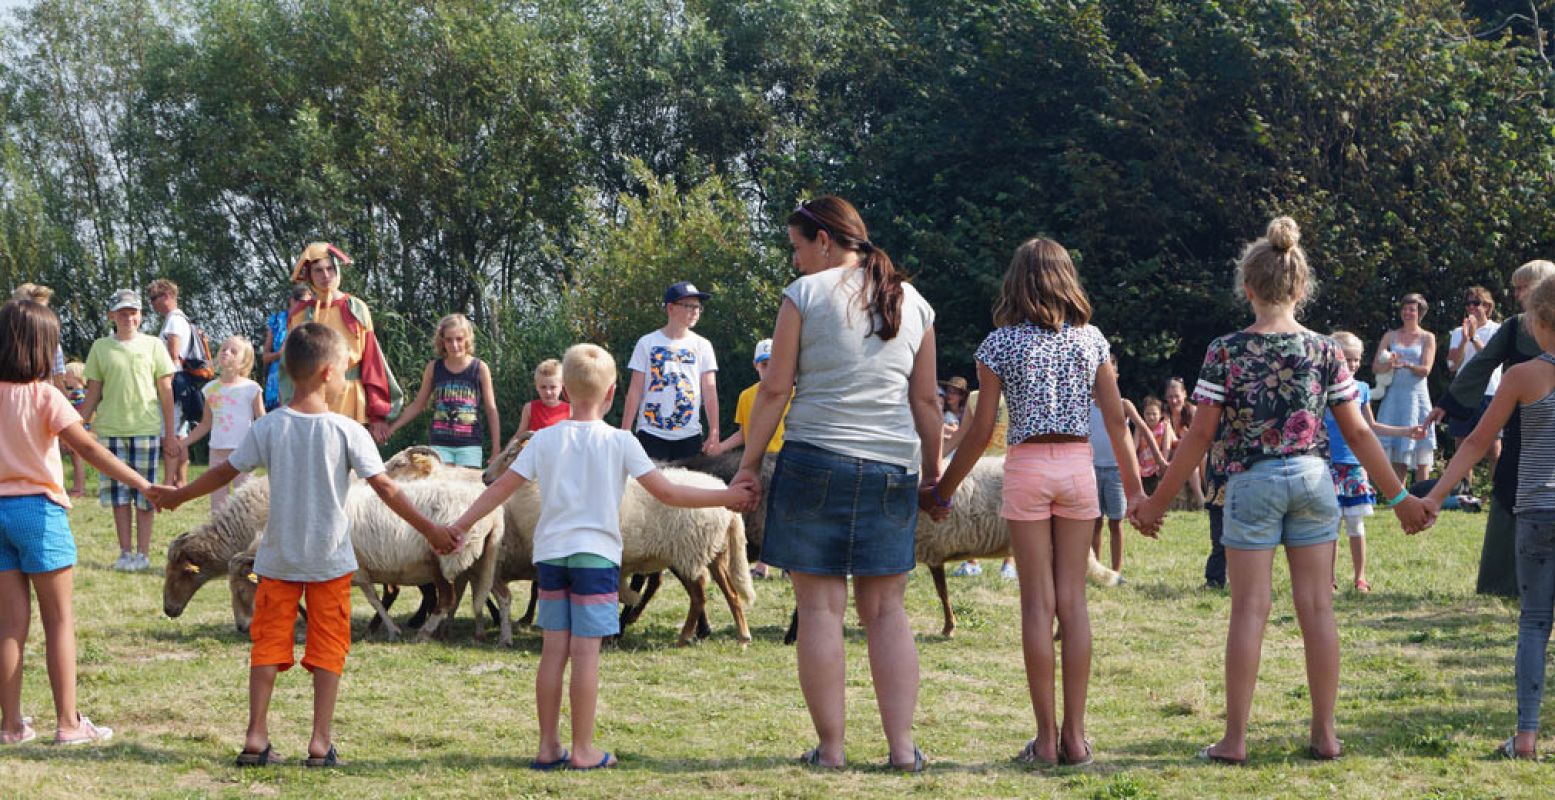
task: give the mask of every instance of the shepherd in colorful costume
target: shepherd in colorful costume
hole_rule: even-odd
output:
[[[380,444],[387,439],[388,420],[398,415],[403,399],[401,388],[395,379],[377,341],[369,308],[365,302],[340,290],[340,268],[353,262],[349,256],[331,244],[317,242],[307,245],[295,265],[291,281],[312,285],[314,301],[295,304],[288,313],[288,331],[308,322],[318,322],[339,332],[347,343],[349,358],[346,390],[331,410],[363,423]],[[290,401],[292,387],[284,369],[280,371],[282,403]]]

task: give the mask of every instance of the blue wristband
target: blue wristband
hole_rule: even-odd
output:
[[[1386,507],[1392,508],[1403,502],[1409,495],[1408,487],[1402,487],[1397,496],[1385,502]]]
[[[938,507],[948,509],[952,507],[952,500],[944,498],[940,495],[937,484],[931,491],[934,499]]]

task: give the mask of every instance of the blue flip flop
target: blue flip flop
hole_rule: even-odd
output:
[[[613,760],[612,755],[608,752],[604,752],[602,757],[598,764],[590,766],[570,766],[571,770],[582,771],[613,768],[618,764],[618,761]]]
[[[557,759],[550,761],[544,761],[537,759],[531,761],[528,767],[532,770],[541,771],[551,771],[563,768],[567,766],[570,760],[570,752],[564,748]]]

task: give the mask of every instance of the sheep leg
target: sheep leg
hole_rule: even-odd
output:
[[[623,612],[619,624],[623,630],[640,618],[647,604],[658,590],[662,582],[662,577],[660,573],[651,573],[643,582],[644,575],[634,575],[631,582],[634,589],[641,589],[638,602]]]
[[[395,624],[382,603],[372,582],[365,572],[359,570],[355,575],[352,582],[359,587],[376,614],[376,618],[382,622],[385,638],[389,640],[398,639],[401,633],[400,628]]]
[[[788,645],[793,645],[797,640],[799,620],[797,607],[792,614],[790,622],[783,638],[783,644]]]
[[[452,583],[438,573],[433,584],[436,601],[436,607],[419,631],[416,641],[423,642],[428,641],[446,617],[452,613],[454,605],[457,601]]]
[[[697,579],[700,586],[703,597],[700,611],[696,611],[695,630],[695,638],[700,639],[710,638],[711,634],[711,627],[706,612],[706,574]],[[671,568],[671,572],[681,583],[690,596],[693,591],[690,582],[676,568]]]
[[[394,584],[383,584],[382,601],[385,614],[390,610],[397,599],[400,592],[399,586]],[[382,619],[376,615],[369,623],[367,630],[370,634],[382,628]]]
[[[724,595],[735,622],[739,644],[745,645],[750,643],[751,638],[743,606],[743,601],[735,589],[729,569],[729,559],[726,553],[717,558],[711,566],[712,578],[719,589]],[[704,612],[703,619],[707,617]]]
[[[953,637],[956,627],[956,619],[948,597],[948,589],[944,564],[930,565],[929,569],[942,606],[944,621],[942,635],[946,637]]]
[[[505,647],[512,646],[512,630],[511,609],[512,595],[507,581],[497,580],[492,587],[492,592],[496,600],[496,616],[499,621],[499,645]]]
[[[537,607],[538,591],[538,585],[536,581],[531,580],[528,604],[522,617],[518,621],[519,625],[528,626],[533,624]]]
[[[419,585],[422,596],[421,602],[415,614],[407,621],[406,626],[412,629],[418,629],[424,626],[428,617],[434,610],[438,602],[437,589],[434,583]]]
[[[685,646],[691,644],[700,636],[696,636],[698,619],[705,617],[707,576],[705,572],[690,581],[676,572],[676,576],[680,579],[688,594],[690,601],[687,616],[682,628],[676,646]]]

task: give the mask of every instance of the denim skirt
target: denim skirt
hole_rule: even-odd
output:
[[[770,565],[805,574],[837,576],[880,576],[906,573],[914,567],[918,476],[903,467],[844,455],[790,440],[780,450],[768,492],[766,526],[760,560]]]

